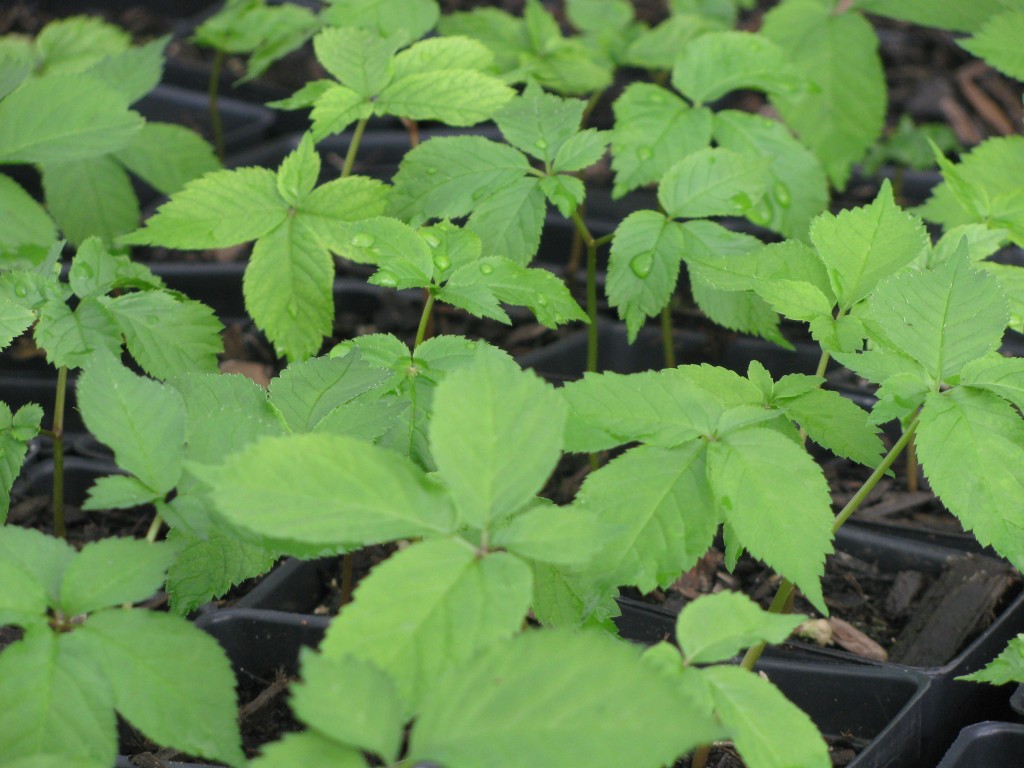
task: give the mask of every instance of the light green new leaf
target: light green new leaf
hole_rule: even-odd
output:
[[[647,83],[635,83],[628,86],[614,103],[615,125],[611,135],[612,169],[616,173],[612,196],[617,199],[631,190],[649,183],[660,181],[665,171],[687,156],[709,146],[712,134],[712,112],[704,108],[691,108],[688,103],[667,89]]]
[[[145,122],[140,115],[128,109],[129,99],[109,86],[91,77],[82,75],[51,75],[27,79],[0,102],[0,163],[62,162],[94,157],[116,151],[130,144]]]
[[[304,226],[328,249],[337,250],[346,241],[339,239],[340,223],[374,218],[385,214],[388,204],[388,186],[379,180],[361,176],[348,176],[316,186],[296,210]]]
[[[648,318],[656,316],[668,303],[676,288],[685,239],[681,225],[654,211],[637,211],[627,216],[617,227],[610,251],[605,290],[610,306],[615,307],[620,318],[625,321],[631,344]]]
[[[0,235],[0,255],[5,251],[15,251],[21,246],[33,245],[46,246],[57,239],[57,231],[52,220],[43,207],[17,183],[4,174],[0,174],[0,218],[5,222]]]
[[[300,217],[286,219],[284,224],[258,240],[253,248],[243,282],[243,293],[246,307],[255,322],[268,336],[278,353],[292,360],[306,359],[318,352],[325,336],[331,332],[334,314],[332,287],[334,274],[334,265],[330,254]]]
[[[487,47],[478,41],[464,37],[431,37],[417,42],[397,54],[393,60],[393,80],[398,80],[411,75],[427,72],[443,72],[447,70],[459,69],[487,71],[493,62],[493,55]]]
[[[571,506],[561,507],[549,504],[542,504],[515,516],[508,525],[497,529],[491,537],[491,546],[506,549],[516,555],[531,560],[558,565],[583,566],[593,559],[597,553],[613,539],[617,531],[588,512]]]
[[[439,383],[434,395],[434,408],[430,430],[430,446],[435,462],[463,520],[476,528],[489,529],[492,522],[522,509],[540,490],[560,457],[566,417],[566,405],[552,387],[532,373],[522,371],[516,363],[508,359],[487,357],[472,365],[452,372]]]
[[[564,174],[548,175],[540,179],[539,186],[547,198],[557,209],[562,216],[568,219],[572,218],[573,214],[583,202],[585,198],[585,189],[583,181],[578,178]]]
[[[292,768],[297,765],[329,765],[333,768],[367,768],[369,764],[362,752],[342,745],[314,731],[285,733],[279,740],[262,746],[260,755],[249,763],[253,768]]]
[[[1011,682],[1024,682],[1024,635],[1019,635],[1009,641],[1006,648],[993,660],[986,667],[971,674],[958,677],[957,679],[991,683],[995,685],[1004,685]]]
[[[111,766],[115,758],[117,749],[117,730],[114,712],[114,699],[109,684],[79,640],[77,632],[57,634],[44,625],[28,630],[25,637],[0,653],[0,701],[10,703],[0,709],[0,745],[5,761],[45,753],[92,759]]]
[[[561,147],[555,157],[552,168],[554,172],[569,172],[583,170],[599,162],[604,156],[611,138],[611,132],[594,129],[585,129],[569,138]]]
[[[391,214],[416,224],[424,218],[455,218],[469,214],[478,202],[499,192],[525,175],[530,168],[527,158],[516,149],[481,137],[459,136],[432,138],[406,153],[394,178],[391,199]]]
[[[929,238],[922,222],[914,216],[901,210],[895,203],[890,183],[886,180],[872,204],[833,215],[825,212],[811,224],[810,237],[826,266],[832,288],[841,309],[848,309],[869,294],[879,282],[928,251]]]
[[[310,136],[305,134],[297,147],[284,158],[279,167],[277,174],[277,191],[283,200],[293,207],[300,207],[312,191],[318,180],[321,168],[320,156],[315,150]]]
[[[1003,11],[1009,10],[1015,0],[979,0],[969,3],[936,3],[932,0],[857,0],[852,4],[857,8],[866,12],[888,16],[921,25],[963,32],[977,31],[986,22]]]
[[[594,562],[592,577],[599,582],[614,586],[633,585],[645,592],[669,585],[694,564],[708,549],[721,522],[707,481],[705,452],[699,440],[671,451],[646,445],[634,448],[587,476],[574,506],[617,532]]]
[[[37,345],[46,350],[48,362],[57,367],[65,366],[72,369],[84,366],[97,351],[105,351],[112,355],[119,355],[121,351],[120,331],[112,315],[96,298],[85,298],[72,310],[64,301],[51,300],[41,308],[39,319],[34,330],[34,337]]]
[[[96,17],[78,16],[52,21],[41,30],[35,42],[38,53],[48,71],[65,72],[78,72],[109,56],[127,50],[132,42],[129,34],[118,26]]]
[[[805,82],[789,62],[783,50],[768,38],[749,32],[727,31],[707,34],[699,37],[683,49],[672,70],[672,86],[699,105],[711,102],[734,90],[753,89],[768,93],[795,94],[804,90]]]
[[[785,50],[798,73],[811,82],[807,92],[771,94],[771,101],[785,121],[821,160],[834,187],[843,188],[849,176],[850,168],[881,135],[886,111],[886,85],[875,32],[868,20],[856,13],[834,13],[831,5],[814,0],[795,0],[775,7],[765,15],[761,33]]]
[[[971,530],[982,545],[990,545],[1019,568],[1024,562],[1024,514],[1018,501],[1024,493],[1024,480],[1019,473],[1006,469],[1019,466],[1024,459],[1024,424],[1013,406],[991,393],[970,388],[958,388],[944,394],[930,393],[921,412],[921,422],[916,435],[918,452],[926,474],[934,490],[948,509],[959,518],[965,529]]]
[[[510,101],[495,113],[495,121],[507,141],[514,146],[546,164],[550,164],[564,144],[578,131],[586,104],[582,99],[565,99],[544,92],[534,83],[520,96]]]
[[[341,133],[355,121],[368,118],[373,114],[373,103],[350,88],[336,84],[332,84],[317,91],[315,104],[310,112],[311,126],[310,134],[314,142],[318,142],[329,135]]]
[[[340,358],[321,357],[290,365],[276,378],[272,381],[269,388],[271,400],[293,432],[311,432],[322,419],[339,406],[380,385],[389,377],[390,372],[384,368],[368,364],[355,352]]]
[[[353,26],[371,30],[386,38],[398,38],[407,43],[419,39],[431,30],[438,21],[439,9],[436,0],[329,0],[328,6],[320,11],[320,18],[328,24],[338,26]]]
[[[525,633],[452,670],[425,699],[411,734],[409,761],[428,760],[451,766],[500,765],[506,768],[583,765],[593,768],[658,768],[713,736],[705,715],[674,692],[674,681],[652,665],[643,662],[637,647],[600,633],[576,633],[546,630]],[[609,704],[644,701],[643,708]]]
[[[93,614],[79,630],[92,656],[96,658],[110,683],[118,712],[151,739],[186,752],[237,766],[244,764],[236,718],[235,677],[225,653],[215,639],[181,617],[149,611],[130,611],[113,609]]]
[[[27,442],[37,435],[43,414],[42,408],[34,403],[26,404],[13,414],[6,403],[0,402],[0,526],[6,521],[10,503],[10,491],[21,470],[27,451]]]
[[[681,218],[699,218],[711,216],[744,215],[763,197],[769,186],[771,158],[741,154],[725,148],[706,148],[688,155],[666,172],[658,187],[658,200],[669,216]]]
[[[0,349],[5,349],[16,338],[26,331],[37,320],[34,312],[26,308],[5,300],[0,302]]]
[[[414,544],[377,566],[356,590],[354,601],[332,622],[319,648],[325,657],[336,658],[351,655],[371,662],[388,672],[400,692],[406,716],[410,715],[429,692],[435,689],[440,676],[452,666],[461,666],[495,643],[515,634],[522,625],[532,597],[531,569],[522,561],[506,553],[494,553],[481,557],[463,541],[452,539],[434,539]]]
[[[647,69],[670,71],[679,55],[690,44],[701,36],[710,32],[721,31],[732,26],[723,24],[722,20],[691,12],[691,13],[674,14],[654,27],[638,35],[627,48],[625,59],[627,64]]]
[[[128,475],[111,475],[98,478],[88,490],[86,500],[82,503],[81,508],[88,511],[93,510],[128,509],[152,503],[162,498],[164,494],[151,488],[136,477]]]
[[[719,593],[703,596],[687,604],[678,615],[676,623],[676,637],[687,664],[705,664],[728,660],[743,650],[759,642],[779,643],[785,640],[806,617],[792,614],[785,615],[768,613],[747,596],[741,593],[726,590]]]
[[[427,243],[412,227],[396,219],[380,216],[374,218],[353,222],[339,229],[337,233],[337,242],[333,249],[338,255],[356,262],[376,265],[381,268],[372,279],[373,283],[399,289],[430,286],[434,268],[433,256]]]
[[[1024,358],[1008,358],[998,354],[992,354],[969,363],[963,369],[959,380],[962,385],[988,390],[1019,407],[1024,409]]]
[[[350,656],[329,657],[303,649],[301,653],[301,667],[302,681],[291,688],[289,704],[297,718],[315,731],[339,743],[381,756],[389,764],[397,760],[403,737],[404,720],[402,703],[391,677],[383,670],[367,660]],[[348,708],[344,715],[339,717],[337,710],[339,703],[346,700],[361,702],[360,706]]]
[[[788,437],[772,429],[750,428],[729,433],[708,445],[708,477],[720,514],[740,545],[794,583],[818,610],[827,615],[820,584],[826,555],[832,552],[832,515],[828,486],[821,469],[804,449]],[[786,477],[786,483],[780,484],[779,477]]]
[[[109,538],[86,544],[66,568],[60,591],[60,608],[68,615],[89,613],[102,608],[136,602],[150,597],[163,585],[166,572],[175,558],[175,552],[167,544],[126,538]]]
[[[454,521],[448,498],[409,459],[350,438],[320,433],[263,439],[228,457],[220,467],[203,475],[212,486],[211,496],[220,514],[233,524],[263,536],[329,546],[343,544],[380,542],[449,531]]]
[[[147,122],[139,132],[133,142],[115,153],[114,157],[130,171],[162,194],[171,195],[184,187],[187,182],[220,168],[220,164],[210,144],[194,131],[180,125],[158,122]]]
[[[75,550],[63,540],[48,536],[38,531],[11,525],[0,527],[0,559],[29,574],[33,580],[43,586],[50,604],[55,606],[59,600],[60,587],[65,570],[75,556]]]
[[[879,285],[870,299],[870,313],[864,321],[874,337],[886,341],[888,347],[898,350],[918,361],[937,384],[959,374],[964,365],[996,349],[999,345],[1009,317],[1005,300],[996,277],[972,271],[965,253],[930,270],[905,272],[894,276]]]
[[[95,356],[79,378],[76,390],[78,406],[87,428],[99,440],[113,449],[118,466],[133,474],[155,491],[165,494],[176,485],[180,477],[184,452],[185,408],[180,395],[170,387],[134,374],[112,357]]]
[[[538,251],[546,207],[545,195],[537,178],[528,177],[514,180],[504,187],[480,199],[466,225],[466,229],[477,235],[481,240],[484,253],[504,256],[525,267],[530,262]]]
[[[975,55],[984,59],[992,66],[1014,79],[1024,80],[1024,55],[1021,51],[1020,42],[1024,37],[1024,14],[1018,9],[993,16],[970,38],[958,42],[961,46]]]
[[[155,378],[164,379],[190,371],[217,371],[217,355],[223,351],[223,343],[220,336],[223,327],[211,309],[200,302],[187,299],[179,299],[169,293],[161,291],[147,291],[124,294],[111,299],[104,297],[99,300],[115,319],[123,334],[129,351],[146,372]]]
[[[869,424],[868,413],[855,403],[836,392],[816,388],[792,398],[787,398],[776,404],[786,412],[787,416],[799,424],[813,441],[836,454],[870,467],[877,466],[885,449],[879,437],[877,428]]]
[[[287,219],[288,207],[277,191],[277,174],[266,168],[248,167],[214,172],[190,182],[157,210],[142,229],[120,238],[120,242],[135,245],[159,245],[180,249],[222,248],[253,240],[271,232]]]
[[[470,69],[452,69],[443,71],[415,73],[394,81],[384,88],[374,103],[375,113],[401,116],[416,120],[435,120],[451,126],[470,126],[487,120],[516,93],[495,77]]]
[[[317,58],[327,71],[346,86],[367,99],[379,94],[390,79],[390,61],[396,47],[395,43],[373,32],[353,26],[338,26],[325,29],[314,37],[313,45]]]
[[[702,670],[702,675],[712,689],[717,714],[728,730],[737,749],[746,764],[767,768],[828,768],[832,765],[828,748],[817,728],[808,716],[787,698],[770,682],[747,670],[728,665],[721,665]]]
[[[122,166],[109,155],[57,162],[46,162],[41,164],[43,186],[48,209],[69,242],[77,244],[92,236],[97,236],[109,243],[119,236],[134,230],[139,224],[139,204],[130,179]]]

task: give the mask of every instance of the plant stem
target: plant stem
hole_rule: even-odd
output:
[[[597,315],[597,248],[599,243],[593,237],[578,210],[573,212],[573,220],[582,239],[587,248],[587,262],[586,309],[589,321],[588,332],[587,361],[587,371],[594,372],[598,371],[598,338]]]
[[[66,538],[66,526],[64,510],[64,421],[68,371],[66,366],[61,366],[58,371],[57,385],[54,412],[54,420],[52,432],[53,438],[54,466],[52,495],[52,512],[55,537]]]
[[[341,606],[346,605],[352,601],[352,597],[354,577],[354,573],[353,554],[347,553],[342,556],[342,581],[340,587],[340,600]]]
[[[159,513],[154,516],[145,538],[147,542],[154,543],[163,523],[162,518]]]
[[[346,154],[341,173],[341,177],[345,178],[350,175],[361,140],[369,119],[370,118],[363,118],[357,122],[353,135]]]
[[[413,349],[418,348],[426,336],[427,327],[430,319],[432,309],[434,302],[434,294],[428,293],[424,308],[421,316]]]
[[[662,309],[661,314],[661,323],[664,363],[664,368],[676,368],[676,361],[674,345],[671,311],[670,305],[666,304]]]
[[[919,415],[915,416],[899,440],[890,450],[857,492],[837,515],[832,526],[833,535],[856,512],[910,441],[919,423]],[[788,604],[791,608],[795,588],[793,583],[784,578],[768,610],[772,613],[784,613]],[[765,649],[765,643],[760,643],[748,649],[741,663],[742,667],[752,670]]]
[[[216,154],[219,160],[223,163],[225,156],[225,151],[222,122],[219,110],[219,101],[218,97],[220,77],[225,59],[225,53],[221,50],[216,50],[215,53],[208,85],[208,106],[210,114],[210,121],[213,141]]]
[[[915,493],[919,490],[919,474],[916,447],[916,443],[912,438],[906,447],[906,472],[907,488],[908,492]]]

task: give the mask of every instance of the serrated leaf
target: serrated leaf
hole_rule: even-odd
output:
[[[392,218],[382,216],[350,223],[339,230],[336,244],[333,249],[338,255],[356,262],[377,265],[380,269],[371,281],[395,289],[430,286],[434,268],[433,256],[425,240],[410,226]]]
[[[213,483],[211,495],[221,515],[233,524],[267,537],[326,545],[366,543],[447,532],[453,523],[448,498],[407,459],[351,438],[320,433],[263,439],[228,457],[207,479]]]
[[[578,178],[562,174],[548,175],[540,179],[539,186],[551,203],[556,207],[563,217],[570,219],[585,199],[585,188],[583,182]]]
[[[97,236],[109,243],[119,236],[136,229],[139,222],[139,204],[130,180],[124,168],[109,156],[41,163],[43,187],[48,208],[64,234],[71,243],[77,244],[92,236]]]
[[[889,276],[927,251],[929,244],[927,232],[919,219],[899,209],[894,200],[890,183],[885,181],[876,199],[869,205],[836,214],[824,213],[811,224],[810,237],[826,266],[831,284],[841,309],[848,309],[870,293],[881,279]]]
[[[971,530],[982,545],[990,545],[1015,565],[1024,563],[1024,517],[1017,501],[1024,492],[1024,483],[1018,473],[1006,471],[1006,467],[1016,466],[1024,457],[1024,425],[1014,407],[994,394],[969,388],[958,388],[944,394],[930,393],[920,414],[921,421],[916,436],[918,453],[932,488],[950,511],[958,517],[966,530]]]
[[[810,718],[767,680],[747,670],[727,665],[720,665],[702,670],[702,675],[712,688],[717,714],[732,735],[732,739],[745,763],[769,768],[828,768],[831,764],[828,747]],[[773,712],[772,718],[765,718],[764,712]]]
[[[15,563],[0,559],[0,575],[5,587],[0,596],[0,619],[7,625],[20,626],[40,621],[46,615],[50,605],[45,587],[29,571]]]
[[[868,20],[856,13],[833,13],[832,8],[814,0],[800,0],[778,6],[765,15],[761,33],[777,44],[787,53],[796,70],[812,84],[808,92],[796,94],[772,93],[771,101],[785,121],[821,160],[833,185],[841,189],[849,178],[850,168],[882,134],[886,105],[886,85],[875,32]]]
[[[565,99],[544,92],[534,84],[520,96],[510,101],[495,114],[495,121],[507,141],[514,146],[546,164],[550,164],[564,144],[578,131],[587,102],[577,99]]]
[[[514,95],[514,91],[495,77],[469,69],[453,69],[441,72],[425,72],[412,74],[392,82],[382,91],[374,103],[376,114],[389,114],[417,120],[435,120],[451,126],[470,126],[487,120]]]
[[[633,585],[645,592],[669,585],[694,564],[710,547],[720,522],[707,480],[705,451],[698,440],[670,451],[648,445],[634,448],[587,476],[575,503],[581,510],[618,532],[594,561],[592,577],[598,582],[616,586]]]
[[[132,46],[103,58],[83,71],[84,73],[114,87],[126,97],[130,103],[134,103],[156,88],[164,74],[165,51],[171,38],[169,34],[137,46]]]
[[[149,597],[164,584],[165,575],[175,556],[174,550],[162,543],[122,538],[111,538],[86,544],[78,553],[65,570],[60,592],[60,607],[68,615],[90,613],[101,608],[135,602]]]
[[[432,138],[406,153],[393,180],[394,186],[391,197],[391,213],[399,218],[416,223],[422,218],[454,218],[468,215],[479,201],[503,190],[526,174],[530,167],[526,158],[516,149],[481,137],[463,136]]]
[[[313,45],[317,58],[327,71],[343,84],[365,98],[376,96],[390,80],[390,61],[395,49],[395,44],[376,33],[352,26],[338,26],[325,29],[314,37]]]
[[[118,712],[151,739],[189,753],[236,765],[244,764],[236,718],[235,678],[226,655],[215,639],[180,617],[148,611],[109,610],[92,615],[76,633],[80,633],[110,682]],[[154,690],[160,690],[161,696],[152,696]]]
[[[401,695],[406,715],[412,713],[449,667],[462,665],[485,649],[517,632],[528,610],[532,592],[531,572],[526,564],[507,553],[492,553],[482,557],[463,542],[451,539],[435,539],[414,544],[380,564],[357,588],[354,601],[332,622],[319,648],[329,659],[349,655],[369,661],[390,673]]]
[[[1024,682],[1024,636],[1019,635],[1010,640],[1005,649],[993,660],[983,668],[968,675],[960,676],[956,679],[990,683],[996,685],[1004,685],[1011,682]]]
[[[373,114],[373,103],[349,87],[332,84],[316,94],[315,104],[310,112],[310,118],[312,122],[310,133],[314,142],[318,142],[329,135],[341,133],[355,121],[368,118]]]
[[[728,660],[744,649],[760,642],[779,643],[786,640],[806,616],[773,614],[764,610],[743,593],[725,590],[719,593],[702,596],[683,607],[676,620],[676,636],[686,664],[705,664]]]
[[[962,47],[979,57],[985,59],[987,63],[1009,76],[1018,80],[1024,80],[1024,58],[1021,54],[1019,42],[1024,35],[1024,14],[1019,9],[999,14],[989,18],[971,38],[958,42]]]
[[[349,436],[369,442],[376,442],[397,424],[410,404],[393,398],[373,400],[361,399],[339,405],[324,416],[314,427],[313,432]]]
[[[177,299],[169,293],[161,291],[127,293],[111,299],[100,299],[104,306],[114,318],[124,335],[128,350],[145,371],[156,378],[165,379],[190,371],[217,371],[217,355],[223,351],[223,343],[220,336],[223,327],[210,308],[200,302],[187,299]]]
[[[467,69],[485,71],[493,64],[493,55],[487,47],[478,41],[464,37],[434,37],[420,40],[396,55],[393,60],[393,79],[397,80],[414,74],[426,72],[441,72],[454,69]]]
[[[120,265],[117,259],[111,255],[99,238],[90,238],[81,244],[71,262],[68,274],[68,282],[75,295],[81,298],[103,295],[110,291],[117,281]]]
[[[75,756],[92,759],[109,766],[116,756],[117,736],[113,697],[109,684],[95,667],[95,662],[83,649],[76,633],[56,634],[44,626],[28,630],[24,638],[5,649],[0,656],[0,700],[18,704],[0,708],[0,744],[6,761],[42,753]]]
[[[176,485],[180,476],[184,451],[185,409],[179,394],[171,388],[134,374],[114,359],[106,356],[96,356],[79,378],[76,388],[78,407],[87,428],[99,440],[113,449],[118,466],[136,476],[155,491],[165,494]]]
[[[528,177],[510,181],[506,186],[484,197],[474,207],[472,214],[466,224],[466,229],[477,235],[481,240],[484,253],[504,256],[523,266],[527,265],[538,252],[546,207],[544,194],[537,179]]]
[[[320,11],[321,19],[329,24],[338,25],[350,25],[372,30],[387,38],[397,37],[406,42],[417,40],[431,30],[438,19],[439,11],[436,0],[331,0],[328,6]]]
[[[120,332],[112,315],[96,298],[85,298],[72,310],[64,301],[51,300],[42,307],[34,332],[36,344],[46,351],[48,362],[56,367],[78,368],[85,365],[94,354],[105,351],[111,355],[119,355],[121,351]]]
[[[95,157],[119,150],[131,142],[145,122],[140,115],[128,109],[128,98],[107,85],[91,77],[80,75],[51,75],[27,79],[0,102],[0,162],[9,163],[60,162]],[[90,98],[82,99],[82,93],[88,93]]]
[[[826,555],[832,552],[832,515],[828,487],[821,470],[806,451],[787,437],[771,429],[751,428],[726,434],[708,445],[708,478],[720,514],[739,542],[755,556],[796,584],[815,608],[827,615],[820,584]],[[780,485],[778,479],[784,476],[788,481]]]
[[[566,406],[550,386],[530,372],[523,372],[515,362],[491,357],[451,373],[436,387],[430,435],[432,455],[463,519],[473,527],[488,530],[492,522],[520,510],[538,493],[560,457],[566,414]]]
[[[60,586],[66,569],[75,555],[75,550],[63,540],[48,536],[36,530],[7,525],[0,527],[0,559],[29,574],[33,580],[43,586],[50,604],[57,605],[59,598]]]
[[[708,148],[689,154],[666,172],[659,185],[657,198],[669,216],[681,218],[698,218],[721,215],[743,215],[764,196],[768,186],[770,158],[744,155],[724,148]]]
[[[132,40],[127,32],[116,25],[96,17],[79,16],[55,20],[43,27],[35,41],[38,52],[49,71],[72,72],[80,71],[106,57],[128,49]]]
[[[968,4],[956,3],[948,5],[935,3],[930,0],[856,0],[854,6],[869,13],[873,13],[913,22],[913,23],[957,31],[968,32],[978,29],[990,18],[1011,7],[1012,0],[980,0]]]
[[[638,211],[628,215],[617,227],[610,251],[606,285],[605,289],[609,305],[616,308],[619,316],[626,324],[631,344],[648,318],[656,316],[668,303],[676,288],[685,241],[681,225],[654,211]]]
[[[297,209],[303,224],[326,248],[337,250],[345,240],[339,240],[339,223],[373,218],[385,214],[388,204],[388,186],[379,180],[358,176],[351,176],[344,178],[336,179],[316,187]]]
[[[98,478],[88,490],[87,499],[80,505],[83,510],[96,510],[127,509],[151,503],[163,497],[164,494],[151,488],[134,476],[126,475],[111,475]]]
[[[579,567],[587,564],[610,542],[616,532],[615,528],[604,523],[585,511],[569,506],[563,507],[547,504],[541,504],[516,515],[507,525],[497,529],[491,539],[492,546],[506,549],[514,554],[527,559],[547,563]]]
[[[9,346],[14,339],[26,331],[36,321],[36,315],[31,310],[8,301],[1,301],[0,306],[0,349],[4,349]]]
[[[790,418],[797,422],[814,442],[836,454],[870,467],[876,467],[885,451],[877,429],[869,424],[867,412],[855,403],[836,392],[819,389],[813,389],[794,398],[787,398],[779,404]]]
[[[47,245],[56,240],[57,232],[53,221],[42,206],[14,181],[4,174],[0,174],[0,215],[4,222],[3,230],[0,234],[0,254],[4,251],[16,251],[19,247],[29,245]]]
[[[289,707],[302,722],[339,743],[379,755],[389,763],[397,759],[403,736],[404,721],[402,704],[391,677],[383,670],[367,660],[349,656],[331,657],[314,653],[305,648],[301,655],[302,681],[291,688]],[[338,718],[335,710],[339,701],[355,698],[364,703],[342,718]]]
[[[556,172],[568,172],[584,170],[597,163],[604,157],[611,138],[611,132],[594,129],[586,129],[571,136],[561,147],[556,154],[552,168]]]
[[[222,248],[253,240],[269,233],[286,221],[288,208],[277,192],[276,174],[270,169],[251,167],[213,172],[192,181],[159,208],[142,229],[121,238],[119,242],[138,245],[158,245],[181,249]]]
[[[652,28],[637,36],[626,51],[626,63],[638,67],[657,70],[671,70],[679,53],[699,36],[725,28],[721,21],[694,13],[683,13],[672,15]]]
[[[1024,358],[1007,358],[996,353],[973,361],[963,368],[959,381],[963,385],[987,390],[1014,404],[1019,408],[1024,408]]]
[[[185,186],[187,182],[220,168],[220,164],[210,144],[194,131],[180,125],[158,122],[147,122],[139,132],[134,141],[116,152],[114,157],[130,171],[162,194],[172,195]]]
[[[0,402],[0,526],[6,521],[10,503],[10,491],[21,469],[27,453],[27,443],[38,434],[40,422],[43,416],[42,408],[34,403],[26,404],[13,414],[6,403]]]
[[[288,732],[278,740],[263,746],[260,755],[249,764],[256,768],[290,768],[298,764],[319,764],[330,765],[334,768],[367,768],[368,764],[362,752],[342,745],[314,731]]]
[[[281,163],[277,173],[277,190],[282,199],[291,206],[299,207],[312,191],[320,175],[321,163],[319,154],[315,151],[311,137],[306,133],[300,141],[298,147],[287,155]]]
[[[257,324],[268,336],[278,353],[292,360],[304,359],[316,354],[332,327],[334,308],[332,289],[335,266],[330,254],[299,217],[295,217],[259,239],[253,248],[243,281],[243,292],[246,308]]]
[[[759,90],[770,94],[779,93],[787,95],[803,91],[804,81],[789,63],[783,50],[768,38],[750,32],[726,31],[702,35],[684,48],[672,70],[672,86],[699,105],[713,101],[734,90],[745,89]]]
[[[550,631],[527,632],[452,670],[425,699],[411,735],[409,760],[432,760],[447,765],[500,765],[511,768],[578,764],[601,768],[626,765],[648,768],[670,764],[675,757],[714,737],[707,718],[675,694],[671,678],[641,661],[638,648],[601,634]],[[608,706],[610,702],[645,701],[644,708]]]
[[[611,135],[612,167],[615,173],[613,197],[617,198],[631,190],[649,183],[660,181],[665,171],[687,156],[709,146],[712,134],[712,112],[703,108],[691,108],[689,104],[667,89],[644,83],[636,83],[628,86],[614,103],[615,125]]]

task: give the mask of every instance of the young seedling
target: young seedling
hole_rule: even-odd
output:
[[[162,585],[174,552],[170,545],[114,538],[88,544],[78,552],[62,541],[33,530],[6,525],[0,528],[0,625],[21,627],[22,637],[0,651],[0,749],[7,761],[46,765],[48,759],[92,767],[113,765],[118,750],[118,730],[115,712],[155,742],[237,767],[245,763],[236,721],[235,680],[228,661],[218,643],[183,618],[124,605],[148,599]]]

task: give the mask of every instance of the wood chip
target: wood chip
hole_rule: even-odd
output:
[[[869,506],[864,506],[856,512],[857,519],[863,519],[878,520],[917,508],[935,500],[934,494],[930,492],[918,491],[920,492],[908,492],[897,494],[881,500],[877,503]]]
[[[237,360],[225,360],[219,366],[221,373],[237,373],[246,376],[258,384],[263,387],[268,387],[270,383],[272,372],[271,367],[260,363],[249,362]]]
[[[834,642],[845,650],[863,657],[880,661],[888,661],[888,655],[884,648],[862,632],[847,622],[837,617],[829,617],[828,622],[832,631]]]
[[[924,575],[919,571],[901,571],[897,575],[890,590],[885,599],[884,607],[887,614],[893,617],[903,617],[909,613],[915,599],[924,586],[925,582]]]

